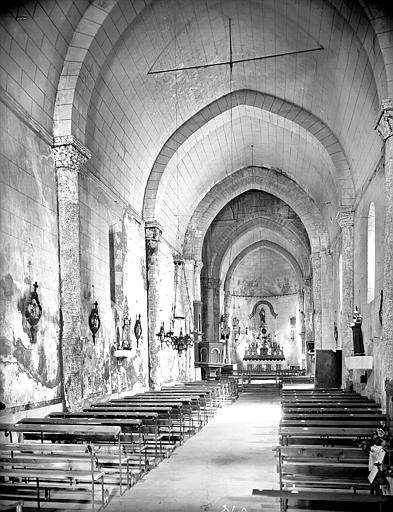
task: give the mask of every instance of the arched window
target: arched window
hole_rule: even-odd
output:
[[[339,299],[340,311],[342,311],[343,301],[343,269],[342,254],[340,254],[339,257],[338,265],[339,267],[338,271],[339,273]]]
[[[369,206],[368,221],[367,244],[367,303],[371,302],[375,297],[375,206],[373,202]]]

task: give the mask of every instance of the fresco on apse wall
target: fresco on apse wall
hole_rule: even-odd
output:
[[[233,354],[238,363],[242,364],[242,360],[254,333],[258,333],[263,319],[270,333],[274,334],[284,351],[287,365],[300,365],[300,320],[296,326],[291,325],[290,318],[296,318],[299,310],[297,293],[298,287],[297,277],[293,269],[282,256],[266,248],[260,248],[243,259],[236,269],[232,277],[230,285],[231,290],[230,323],[236,321],[240,335],[235,341]],[[257,308],[256,314],[251,315],[255,304],[264,297],[273,306],[274,316],[267,306]]]
[[[233,293],[240,295],[252,295],[269,296],[288,295],[297,292],[298,285],[296,276],[291,266],[280,256],[276,253],[265,249],[261,249],[250,254],[240,263],[233,276],[232,281]]]

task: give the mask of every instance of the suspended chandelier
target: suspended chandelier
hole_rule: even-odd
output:
[[[172,308],[169,331],[165,332],[164,322],[162,322],[159,332],[156,335],[160,341],[162,347],[165,343],[168,347],[171,346],[175,351],[176,349],[180,358],[183,352],[193,345],[193,339],[190,333],[183,333],[183,328],[180,324],[179,333],[177,336],[175,333],[175,326],[177,322],[185,321],[185,317],[176,313],[176,312],[178,281],[178,269],[183,265],[183,260],[179,258],[175,258],[174,261],[175,266],[174,283],[174,302]]]

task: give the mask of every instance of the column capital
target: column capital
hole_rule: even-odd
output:
[[[68,136],[54,137],[52,148],[52,153],[55,163],[55,168],[69,168],[78,173],[84,163],[91,158],[91,152],[77,139],[73,135]]]
[[[354,225],[354,211],[350,209],[341,209],[338,214],[337,221],[340,227],[340,228],[351,227]]]
[[[159,242],[162,235],[162,230],[158,222],[147,222],[145,226],[145,238],[146,242]]]
[[[180,253],[173,253],[173,261],[175,265],[181,266],[185,264],[185,261],[183,257]]]
[[[393,100],[389,98],[389,99],[382,100],[380,110],[380,114],[378,118],[376,123],[375,128],[385,141],[393,135]]]
[[[196,274],[200,274],[203,267],[203,262],[200,260],[195,260],[194,263],[194,273]]]
[[[321,257],[321,252],[315,252],[311,253],[310,257],[312,265],[314,266],[314,264],[319,263],[320,263]]]

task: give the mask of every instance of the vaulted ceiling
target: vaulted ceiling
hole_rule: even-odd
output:
[[[93,153],[87,168],[148,221],[158,221],[168,242],[195,259],[201,258],[203,240],[213,220],[225,205],[247,190],[265,191],[286,204],[299,217],[307,234],[310,252],[328,246],[338,229],[336,214],[340,207],[352,207],[381,157],[382,143],[374,129],[380,101],[393,95],[392,40],[392,18],[383,2],[320,0],[144,0],[83,0],[62,4],[61,10],[50,2],[39,4],[32,22],[42,30],[41,40],[30,41],[28,23],[14,36],[18,44],[28,49],[21,57],[27,75],[34,61],[40,70],[43,104],[39,106],[10,83],[9,91],[43,127],[57,136],[75,136]],[[262,239],[272,242],[274,229],[261,218],[258,222],[250,216],[246,236],[242,230],[227,236],[242,239],[238,249]],[[305,270],[304,255],[298,254],[297,263]],[[227,63],[230,57],[230,38],[234,63],[232,69]]]

